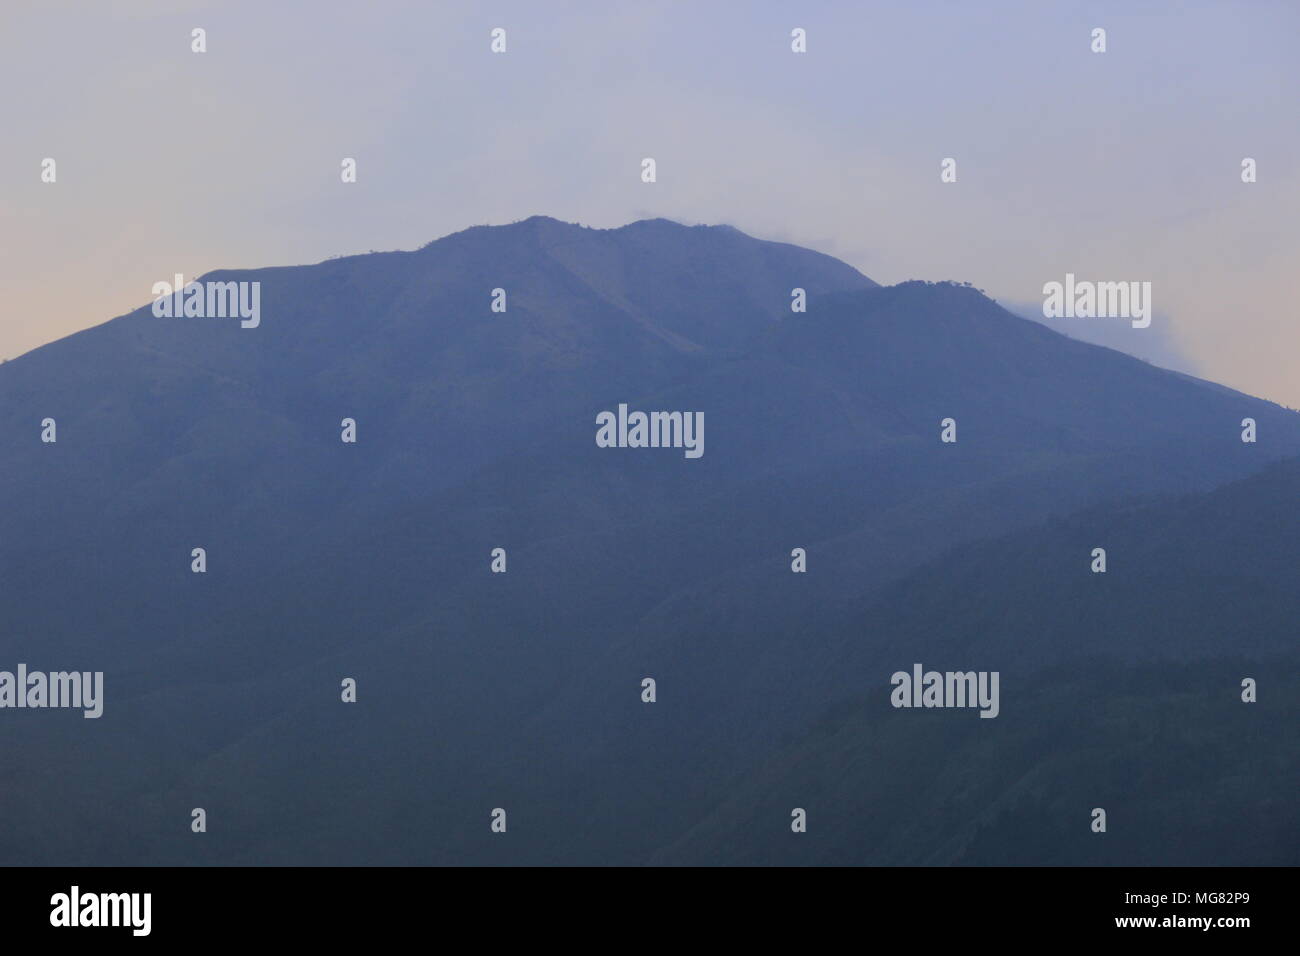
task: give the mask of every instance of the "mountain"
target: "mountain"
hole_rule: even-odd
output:
[[[1198,495],[1300,453],[1300,416],[1274,405],[1067,338],[1010,314],[970,287],[916,282],[885,288],[827,256],[719,227],[686,227],[659,219],[598,231],[538,217],[508,226],[470,228],[413,252],[375,254],[298,267],[212,273],[204,280],[261,282],[261,324],[246,330],[234,319],[156,318],[147,307],[0,365],[0,491],[13,506],[0,516],[0,663],[106,672],[105,716],[13,711],[3,756],[29,773],[7,784],[0,857],[17,862],[648,862],[677,845],[758,764],[805,738],[832,706],[878,684],[873,662],[910,620],[898,606],[871,632],[860,621],[914,574],[960,549],[1133,496]],[[704,452],[596,446],[596,416],[623,403],[635,409],[704,412]],[[511,807],[510,840],[495,840],[485,823],[492,807]],[[207,840],[188,832],[193,806],[210,811]],[[340,703],[341,678],[357,679],[358,703]],[[644,676],[660,684],[655,705],[639,700]],[[808,573],[790,573],[794,547],[807,549]],[[1242,418],[1258,421],[1258,443],[1240,441]],[[192,548],[207,549],[207,573],[190,572]],[[490,572],[490,551],[507,550],[508,573]],[[939,441],[941,419],[957,420],[957,443]],[[44,418],[57,419],[58,442],[39,441]],[[339,441],[342,419],[356,419],[357,443]],[[791,312],[792,289],[808,291],[808,312]],[[505,290],[507,311],[492,312],[493,289]],[[1055,659],[1043,641],[1036,664]]]

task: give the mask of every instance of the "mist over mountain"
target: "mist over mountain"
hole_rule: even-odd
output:
[[[1037,322],[1073,339],[1117,350],[1164,368],[1195,376],[1203,373],[1201,365],[1189,355],[1179,338],[1176,323],[1170,315],[1158,309],[1151,317],[1150,326],[1143,328],[1134,328],[1129,320],[1121,318],[1095,319],[1044,316],[1043,302],[1003,302],[1002,305],[1013,314]]]
[[[1063,721],[1111,676],[1130,698],[1136,668],[1176,660],[1192,678],[1159,671],[1157,708],[1188,693],[1208,715],[1219,692],[1199,660],[1295,661],[1282,624],[1293,574],[1295,467],[1267,465],[1300,455],[1300,414],[1067,337],[1009,313],[971,287],[915,282],[884,288],[836,259],[732,230],[652,220],[601,231],[536,217],[510,226],[469,228],[412,252],[378,253],[303,266],[212,273],[204,280],[261,282],[261,325],[247,330],[230,318],[158,318],[148,306],[0,365],[0,573],[0,666],[106,671],[104,716],[9,710],[0,755],[24,772],[6,782],[0,858],[17,863],[632,863],[783,859],[739,820],[775,799],[774,832],[789,838],[789,812],[876,770],[892,782],[898,826],[924,828],[937,764],[1029,739],[1026,714]],[[929,841],[869,853],[873,830],[838,816],[842,862],[1076,861],[1080,848],[1050,834],[1073,777],[1045,773],[1030,811],[1046,814],[1023,848],[1010,847],[1018,796],[1007,757]],[[913,662],[1008,672],[1004,717],[891,711],[888,677]],[[598,448],[596,415],[619,407],[704,413],[703,456],[671,448]],[[1019,689],[1077,659],[1087,635],[1096,682],[1075,682],[1061,700]],[[1227,780],[1234,738],[1224,730],[1206,760]],[[1151,711],[1134,702],[1107,733],[1143,725]],[[1163,863],[1171,851],[1157,840],[1129,852]],[[1088,573],[1089,551],[1109,548],[1107,575]],[[1100,761],[1084,731],[1060,745]],[[511,813],[505,838],[487,829],[494,806]],[[190,808],[208,809],[209,833],[189,832]],[[1151,807],[1171,798],[1155,778],[1142,793]],[[1293,819],[1259,823],[1260,832],[1294,835]],[[507,550],[508,573],[490,572],[491,549]],[[342,678],[357,679],[357,703],[339,701]],[[791,549],[807,550],[808,573],[791,573]],[[357,443],[340,442],[341,419],[356,419]],[[190,572],[194,547],[207,549],[207,573]],[[942,419],[956,420],[957,443],[940,442]],[[40,441],[43,419],[57,420],[57,443]],[[639,698],[645,676],[659,685],[654,705]],[[1240,441],[1245,417],[1257,421],[1258,442]],[[807,290],[807,312],[791,312],[793,289]],[[493,289],[505,290],[507,311],[492,312]]]

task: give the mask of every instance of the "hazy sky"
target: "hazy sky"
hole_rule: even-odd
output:
[[[0,302],[0,355],[9,357],[149,302],[153,282],[217,269],[301,263],[374,249],[408,249],[475,223],[503,223],[540,213],[603,228],[650,216],[733,225],[756,236],[796,242],[842,258],[883,284],[914,278],[968,280],[1004,302],[1042,302],[1042,284],[1073,272],[1081,278],[1152,281],[1157,324],[1118,336],[1172,336],[1188,368],[1242,390],[1300,407],[1300,326],[1293,281],[1300,268],[1300,3],[1210,3],[638,2],[207,2],[175,0],[7,1],[0,8]],[[507,29],[508,53],[489,52],[491,28]],[[340,183],[342,158],[358,159],[358,183]],[[655,157],[659,182],[641,183],[640,160]],[[958,182],[939,182],[942,158],[957,159]],[[208,52],[190,52],[191,28],[206,28]],[[807,30],[808,53],[791,53],[790,30]],[[1242,157],[1258,161],[1258,183],[1241,182]],[[1090,52],[1092,28],[1107,29],[1107,53]],[[39,181],[44,157],[57,160],[57,184]]]

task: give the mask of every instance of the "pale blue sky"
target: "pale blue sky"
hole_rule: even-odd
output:
[[[1300,3],[1265,3],[454,2],[279,3],[158,0],[41,3],[9,0],[0,10],[0,94],[6,137],[0,156],[0,356],[10,356],[146,303],[154,281],[221,268],[299,263],[374,249],[412,248],[460,228],[544,214],[605,228],[648,216],[733,225],[754,235],[796,242],[840,257],[884,284],[914,278],[969,280],[1004,302],[1040,302],[1042,283],[1065,276],[1151,281],[1159,321],[1133,349],[1167,335],[1203,376],[1299,407],[1297,310],[1292,278],[1300,261]],[[359,183],[342,185],[338,165],[345,155],[359,160]],[[939,161],[957,158],[958,183],[939,183]],[[208,53],[190,53],[190,28],[208,30]],[[489,31],[507,29],[509,52],[490,54]],[[659,182],[640,182],[641,157],[656,157]],[[807,29],[808,53],[790,53],[791,28]],[[40,161],[57,159],[59,183],[40,183]],[[1258,160],[1259,182],[1240,182],[1242,157]],[[1091,29],[1108,30],[1108,53],[1089,51]]]

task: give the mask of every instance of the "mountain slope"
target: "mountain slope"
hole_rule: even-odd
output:
[[[1179,865],[1296,865],[1300,823],[1294,796],[1300,780],[1300,740],[1296,740],[1300,678],[1295,628],[1300,602],[1291,580],[1300,564],[1300,459],[1206,493],[1133,504],[1100,506],[1003,537],[964,546],[919,570],[837,628],[844,644],[819,664],[858,679],[808,733],[775,748],[672,845],[653,858],[660,863]],[[997,670],[1001,676],[1000,714],[990,721],[963,710],[908,710],[889,707],[890,675],[917,662],[936,670]],[[821,826],[805,844],[777,825],[789,808],[815,802]],[[1095,575],[1088,569],[1090,544],[1098,539],[1108,543],[1109,570]],[[1093,806],[1106,808],[1111,822],[1104,836],[1088,829]],[[1240,700],[1246,676],[1258,684],[1258,702]]]

